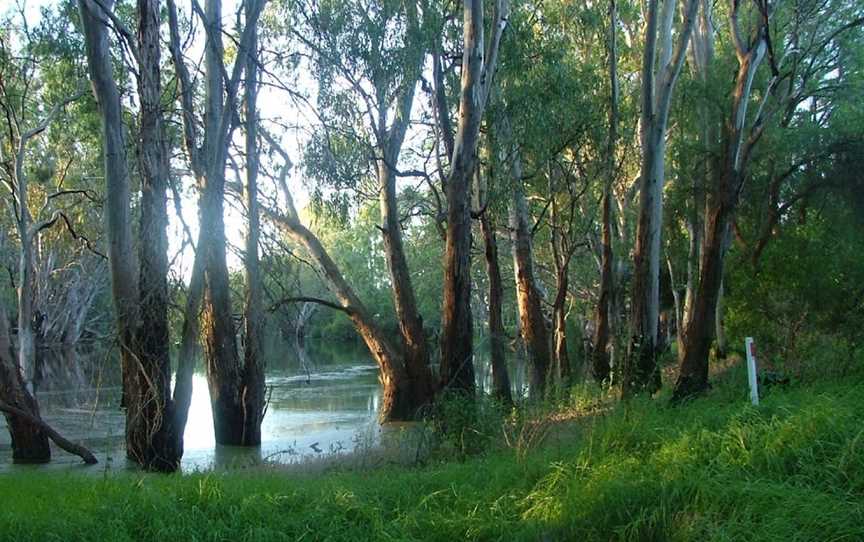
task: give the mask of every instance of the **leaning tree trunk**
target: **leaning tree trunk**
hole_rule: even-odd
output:
[[[38,405],[26,387],[14,355],[9,330],[6,308],[0,299],[0,398],[3,402],[28,413],[39,416]],[[51,460],[51,453],[48,437],[41,427],[24,417],[4,412],[11,440],[14,463],[45,463]]]
[[[287,214],[281,215],[269,214],[286,234],[295,242],[302,246],[319,267],[329,290],[339,302],[332,307],[342,311],[350,318],[358,334],[366,345],[379,367],[383,394],[382,402],[379,409],[379,419],[383,422],[413,420],[422,415],[417,398],[413,396],[404,360],[385,334],[369,315],[368,311],[344,277],[317,237],[300,222],[287,189],[287,185],[283,182],[282,187],[288,200]]]

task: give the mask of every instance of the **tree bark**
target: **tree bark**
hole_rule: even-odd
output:
[[[607,151],[606,173],[601,204],[601,263],[599,291],[595,317],[596,321],[592,355],[592,373],[595,380],[601,383],[608,381],[611,375],[611,368],[609,352],[609,342],[611,331],[610,311],[613,295],[613,272],[612,225],[612,189],[616,174],[616,165],[615,154],[617,143],[618,105],[617,50],[617,7],[616,0],[610,0],[609,10],[610,26],[607,51],[610,85],[610,106]]]
[[[171,366],[169,348],[170,340],[168,322],[167,194],[169,165],[161,103],[160,40],[160,8],[158,0],[138,0],[139,97],[141,105],[138,149],[141,177],[141,204],[139,256],[140,263],[139,286],[139,317],[135,349],[137,361],[134,372],[134,396],[130,396],[127,412],[131,410],[135,416],[127,422],[127,449],[132,457],[146,469],[172,471],[179,467],[180,455],[174,433],[174,407],[171,397]]]
[[[665,178],[665,138],[672,95],[692,32],[698,0],[687,0],[683,22],[673,48],[673,23],[676,1],[670,0],[663,3],[662,13],[658,13],[658,0],[649,0],[646,24],[642,72],[642,108],[640,122],[640,137],[642,148],[642,157],[640,173],[640,203],[634,259],[634,277],[631,304],[631,336],[627,361],[625,366],[622,392],[625,396],[638,391],[654,392],[661,386],[660,375],[656,361],[658,343],[660,258],[662,218],[662,190]]]
[[[511,171],[515,186],[512,191],[509,213],[509,222],[516,287],[517,304],[520,320],[520,332],[528,354],[529,372],[529,383],[532,396],[538,398],[544,395],[550,368],[550,341],[545,317],[542,311],[542,297],[534,272],[533,246],[531,229],[532,225],[522,186],[522,174],[521,163],[517,153],[512,152]]]
[[[418,310],[416,297],[404,249],[402,231],[397,200],[396,169],[407,129],[414,100],[417,79],[421,72],[425,50],[418,46],[410,65],[404,86],[397,99],[395,116],[383,142],[379,141],[379,150],[381,157],[377,164],[377,172],[380,189],[380,207],[385,258],[389,269],[391,287],[402,343],[402,348],[408,380],[405,384],[411,390],[418,410],[431,402],[437,390],[429,364],[429,353],[422,317]],[[410,1],[405,7],[410,35],[420,35],[415,6]]]
[[[488,205],[488,186],[479,169],[476,178],[477,207],[481,209],[480,214],[480,227],[484,240],[484,253],[489,284],[488,301],[488,320],[490,343],[490,361],[492,377],[493,396],[503,404],[509,406],[513,403],[510,381],[506,363],[506,336],[503,323],[503,285],[498,256],[498,248],[494,225]]]
[[[38,417],[39,413],[36,401],[27,390],[16,361],[9,332],[6,308],[0,298],[0,400],[26,414]],[[47,463],[51,458],[51,452],[47,434],[43,428],[26,416],[18,415],[8,410],[3,410],[11,440],[14,463],[28,464],[35,463]]]
[[[566,319],[567,311],[566,306],[569,286],[568,265],[556,271],[556,295],[553,301],[553,354],[559,380],[566,384],[570,379],[572,375],[569,358],[566,330]]]
[[[755,34],[756,38],[752,44],[745,45],[738,26],[738,3],[733,3],[730,15],[730,26],[739,66],[732,98],[732,106],[724,131],[724,148],[719,167],[713,168],[716,173],[713,185],[706,197],[705,230],[702,242],[699,282],[694,299],[692,315],[685,329],[679,359],[680,369],[673,396],[673,401],[680,401],[708,390],[709,352],[715,329],[715,321],[722,282],[724,260],[729,232],[737,207],[747,161],[753,146],[758,141],[763,125],[758,115],[749,136],[745,141],[747,110],[755,73],[767,52],[768,24],[767,8]]]
[[[476,160],[476,147],[484,104],[480,103],[479,82],[483,68],[483,0],[464,0],[463,38],[464,42],[458,129],[454,143],[454,154],[451,160],[451,170],[447,180],[446,193],[448,206],[445,244],[440,373],[442,388],[472,394],[475,388],[473,360],[473,326],[470,302],[471,294],[470,260],[471,226],[469,188]]]
[[[86,50],[92,88],[100,111],[107,197],[106,204],[106,226],[113,298],[118,328],[123,379],[123,396],[122,403],[126,410],[126,454],[135,461],[145,459],[145,455],[140,447],[140,436],[147,431],[139,428],[145,421],[139,400],[148,391],[140,388],[140,368],[136,342],[139,299],[137,260],[133,248],[130,209],[130,188],[119,90],[113,78],[113,71],[103,10],[112,10],[113,2],[109,0],[98,5],[90,0],[78,0],[85,37]]]
[[[245,102],[246,116],[246,153],[247,157],[245,195],[248,219],[244,264],[245,264],[246,294],[244,313],[244,331],[245,341],[243,374],[240,386],[243,410],[243,424],[241,442],[248,445],[261,444],[261,427],[265,406],[265,387],[263,349],[262,339],[263,335],[264,315],[262,308],[262,281],[259,262],[258,248],[260,233],[260,223],[257,180],[259,167],[257,95],[258,91],[257,30],[251,40],[250,53],[246,60]],[[251,17],[253,6],[248,4],[245,8],[247,20]]]
[[[247,441],[246,421],[247,415],[244,402],[243,371],[237,347],[236,332],[233,320],[226,255],[226,243],[224,219],[225,165],[233,119],[239,76],[246,64],[244,60],[246,55],[254,55],[249,45],[263,2],[251,2],[238,50],[238,56],[227,84],[223,75],[223,50],[221,30],[221,0],[206,0],[205,5],[205,24],[208,28],[205,49],[205,119],[204,153],[206,168],[200,213],[201,228],[207,232],[207,238],[202,242],[205,260],[204,269],[205,283],[203,320],[204,348],[216,442],[229,445],[254,445],[258,443]]]
[[[300,222],[286,184],[283,178],[281,185],[287,200],[287,211],[283,214],[267,213],[292,240],[302,246],[319,267],[330,291],[336,299],[341,310],[351,319],[352,323],[378,365],[383,392],[382,402],[379,409],[379,418],[381,422],[415,420],[423,414],[410,387],[404,359],[385,334],[372,319],[367,310],[316,236]]]

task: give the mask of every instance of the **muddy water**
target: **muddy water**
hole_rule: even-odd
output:
[[[266,376],[266,383],[270,390],[268,409],[262,425],[262,446],[258,448],[216,446],[206,378],[203,374],[195,374],[188,424],[184,435],[185,449],[182,465],[183,471],[238,467],[259,462],[290,462],[325,454],[349,452],[359,446],[375,446],[380,432],[376,419],[381,392],[376,367],[362,350],[341,348],[334,350],[302,351],[291,350],[283,359],[272,362]],[[117,371],[96,367],[81,371],[69,372],[53,371],[36,391],[43,417],[66,437],[85,443],[100,459],[100,472],[106,468],[117,470],[134,468],[125,458],[123,439],[124,416],[119,408],[120,386],[104,380],[105,373]],[[11,465],[10,438],[0,416],[0,472],[25,468],[78,469],[81,461],[57,449],[50,465],[35,467]],[[91,359],[78,355],[79,363],[99,364],[98,355]],[[63,364],[64,360],[51,360],[56,364]]]
[[[280,359],[270,360],[265,381],[270,391],[268,407],[262,426],[262,445],[258,448],[216,446],[206,378],[203,373],[195,374],[188,424],[184,435],[185,449],[182,465],[183,471],[235,468],[261,463],[289,463],[376,447],[381,440],[382,430],[377,421],[381,391],[376,368],[365,349],[312,344],[306,350],[288,346]],[[47,373],[36,392],[44,418],[69,439],[83,443],[99,456],[100,466],[93,468],[84,467],[78,458],[56,449],[51,464],[39,466],[12,466],[9,434],[0,415],[0,472],[28,469],[88,470],[92,472],[117,471],[136,468],[125,457],[123,436],[124,416],[119,407],[120,391],[117,368],[107,361],[105,354],[77,354],[73,361],[61,355],[46,361]],[[481,355],[475,360],[479,389],[492,387],[488,361]],[[511,362],[511,379],[516,394],[524,393],[524,366]],[[66,370],[72,364],[76,370]]]

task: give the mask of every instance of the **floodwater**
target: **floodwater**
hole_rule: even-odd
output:
[[[303,350],[289,349],[284,359],[271,363],[266,375],[269,397],[268,408],[262,424],[262,446],[254,448],[216,446],[207,382],[204,373],[195,373],[193,380],[193,393],[184,440],[183,471],[239,467],[264,461],[286,463],[320,455],[349,452],[359,446],[374,446],[380,436],[377,415],[381,393],[376,367],[363,349],[350,348]],[[90,370],[53,371],[36,390],[43,418],[66,437],[86,444],[101,461],[97,469],[134,469],[126,458],[123,438],[124,414],[119,408],[120,382],[105,383],[105,372],[117,373],[118,369],[90,368]],[[10,440],[4,421],[0,416],[0,472],[24,468],[77,468],[81,459],[56,449],[48,466],[12,466]],[[98,356],[76,356],[92,365],[99,363]],[[64,364],[62,358],[51,363]]]
[[[262,463],[290,463],[377,447],[381,440],[382,429],[377,420],[381,392],[377,370],[366,349],[324,344],[302,349],[292,345],[286,348],[282,359],[269,361],[266,377],[270,401],[262,425],[262,446],[252,448],[216,446],[206,378],[203,373],[195,373],[188,423],[184,436],[183,471],[237,468]],[[68,439],[85,444],[101,461],[97,467],[85,467],[78,458],[55,448],[51,464],[38,466],[12,466],[9,434],[0,415],[0,472],[38,468],[67,470],[86,469],[97,472],[135,469],[134,465],[126,459],[123,438],[124,416],[119,407],[119,369],[110,365],[105,355],[74,353],[72,357],[56,356],[44,364],[47,373],[36,392],[43,418]],[[487,361],[480,356],[475,363],[480,389],[491,387],[491,375]],[[516,394],[524,392],[524,370],[520,363],[510,368]]]

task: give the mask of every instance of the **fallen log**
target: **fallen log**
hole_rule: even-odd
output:
[[[26,420],[30,423],[39,426],[58,447],[71,454],[79,456],[87,465],[98,464],[98,461],[93,453],[85,447],[74,443],[65,438],[39,417],[4,402],[0,400],[0,412],[4,412],[8,414],[20,417]]]

